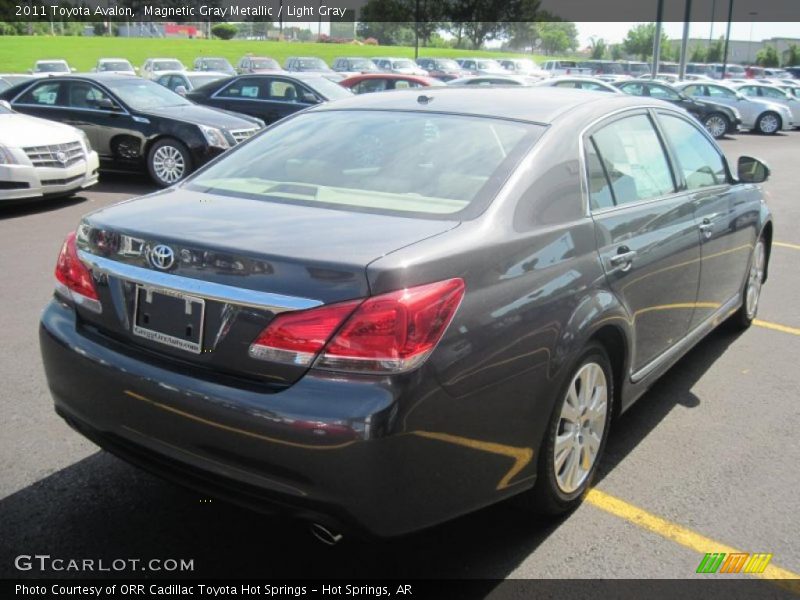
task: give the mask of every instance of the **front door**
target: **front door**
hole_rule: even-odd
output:
[[[609,285],[626,309],[633,332],[632,367],[634,372],[640,370],[688,333],[696,300],[700,273],[700,233],[695,218],[691,196],[679,191],[668,157],[666,148],[648,110],[638,109],[602,122],[584,137],[586,152],[590,202],[599,251]]]

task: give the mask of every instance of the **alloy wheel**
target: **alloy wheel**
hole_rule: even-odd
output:
[[[608,388],[605,372],[598,363],[590,362],[583,365],[573,377],[562,405],[554,446],[553,463],[556,481],[562,492],[569,494],[578,490],[588,477],[596,461],[604,435],[608,406]]]
[[[773,133],[777,131],[779,127],[779,122],[778,117],[772,114],[765,114],[759,121],[759,128],[761,132],[769,134]]]
[[[165,183],[170,184],[175,183],[183,177],[186,170],[186,164],[183,155],[179,149],[173,146],[165,145],[156,149],[153,155],[153,169],[157,177]]]
[[[765,262],[765,247],[763,241],[759,240],[754,249],[747,284],[745,299],[747,317],[752,320],[757,312],[760,295],[763,282]]]
[[[723,136],[727,131],[727,124],[724,118],[718,115],[712,115],[705,121],[705,126],[707,130],[715,139]]]

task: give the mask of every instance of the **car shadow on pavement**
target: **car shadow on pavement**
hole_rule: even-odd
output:
[[[78,205],[87,201],[82,192],[72,196],[51,198],[51,197],[38,198],[29,200],[9,201],[0,204],[0,220],[6,219],[17,218],[35,214],[58,210],[69,207]]]
[[[261,515],[218,501],[212,500],[146,474],[104,452],[98,452],[0,500],[0,577],[82,576],[80,572],[41,573],[15,570],[13,558],[21,554],[44,554],[65,558],[141,558],[194,559],[193,573],[147,573],[147,577],[221,577],[226,576],[270,578],[473,578],[502,579],[514,571],[541,543],[556,532],[564,519],[537,519],[508,501],[422,532],[400,538],[374,541],[346,540],[332,549],[314,540],[303,523],[278,517]],[[688,354],[627,413],[612,433],[600,478],[614,469],[676,405],[697,406],[700,400],[691,393],[692,386],[738,336],[719,329]],[[115,576],[112,572],[87,574],[91,576]]]
[[[726,324],[722,324],[683,357],[663,376],[627,411],[613,424],[602,461],[595,479],[596,485],[634,450],[639,443],[678,405],[691,409],[698,406],[701,401],[691,390],[713,364],[742,333],[734,331]]]

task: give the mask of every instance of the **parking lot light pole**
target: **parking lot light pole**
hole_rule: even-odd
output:
[[[727,25],[724,47],[723,58],[723,63],[721,77],[723,81],[726,77],[730,34],[732,18],[734,0],[729,0],[729,7]]]
[[[654,78],[658,73],[658,68],[660,57],[660,48],[662,28],[663,12],[663,0],[658,0],[657,9],[657,15],[656,26],[653,45],[653,59],[652,72]]]
[[[686,57],[687,53],[691,16],[691,8],[692,0],[686,0],[685,7],[684,20],[683,35],[681,43],[679,66],[679,79],[683,80],[686,73]]]

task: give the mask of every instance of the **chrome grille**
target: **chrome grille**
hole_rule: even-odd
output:
[[[22,148],[35,167],[47,167],[64,168],[80,162],[85,158],[82,143],[77,141],[63,144],[30,147]]]
[[[233,137],[237,145],[244,141],[256,133],[258,130],[256,127],[251,129],[230,130],[230,133]]]

